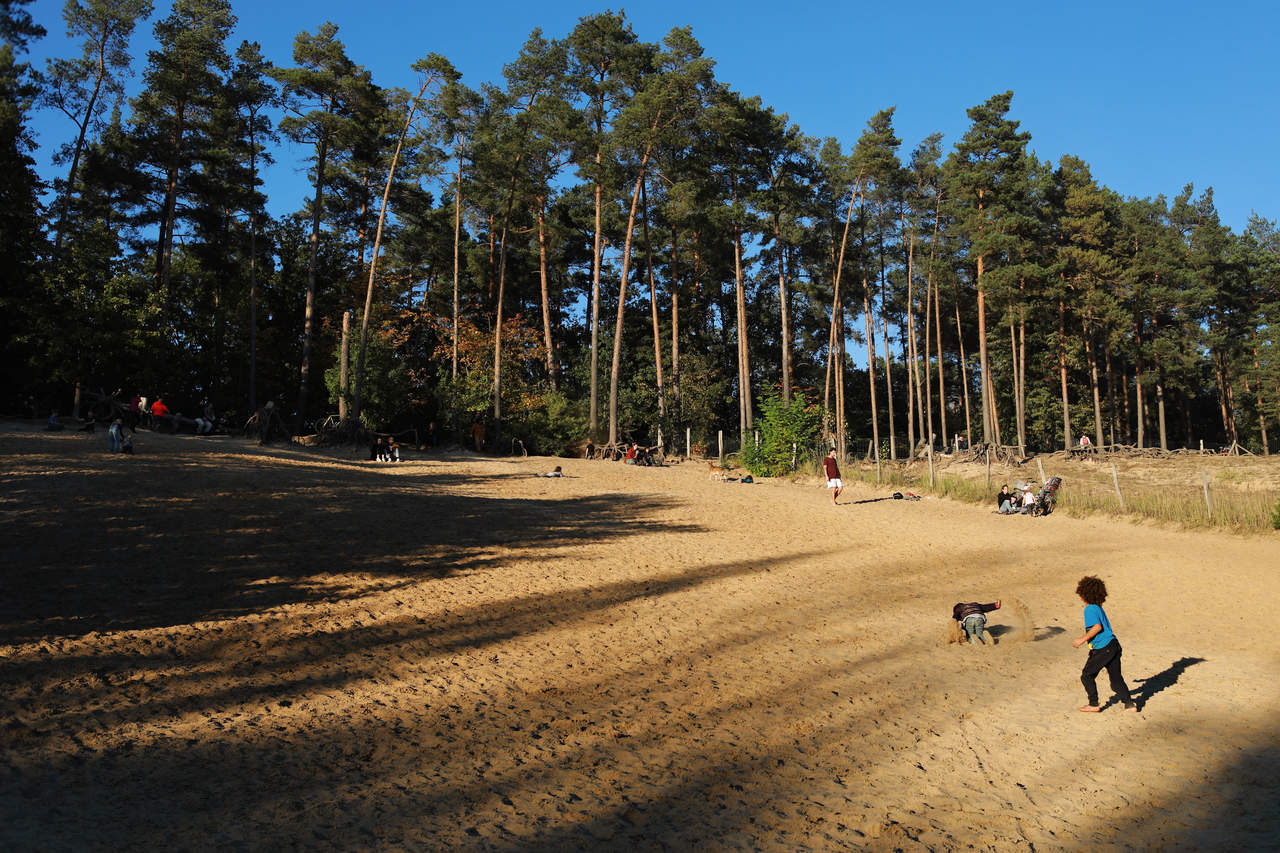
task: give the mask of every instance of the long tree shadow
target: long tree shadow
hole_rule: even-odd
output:
[[[558,497],[553,493],[522,499],[476,493],[475,486],[492,484],[494,479],[441,472],[416,473],[365,466],[334,466],[321,459],[280,459],[269,456],[246,457],[193,444],[188,455],[92,458],[87,452],[56,452],[36,435],[22,456],[9,455],[0,486],[6,496],[0,507],[0,561],[6,565],[5,594],[0,600],[0,645],[99,631],[159,627],[223,618],[462,572],[507,569],[514,559],[554,560],[569,547],[604,543],[640,533],[696,531],[697,526],[656,518],[676,503],[664,497],[604,494]]]
[[[418,694],[387,719],[318,717],[278,737],[272,715],[247,709],[224,738],[207,732],[198,740],[164,739],[120,745],[109,751],[48,752],[48,761],[28,762],[0,785],[0,835],[19,849],[35,840],[53,849],[71,847],[90,830],[104,848],[171,848],[183,838],[221,839],[228,848],[293,846],[358,846],[430,849],[634,849],[633,844],[656,840],[668,849],[688,849],[727,833],[757,833],[756,818],[772,800],[803,798],[801,778],[808,776],[789,738],[761,737],[741,716],[755,704],[808,694],[822,696],[832,709],[843,702],[828,688],[848,675],[847,663],[802,666],[783,681],[716,702],[696,716],[680,706],[681,686],[671,680],[725,651],[773,637],[764,618],[731,637],[710,637],[678,651],[665,669],[634,662],[625,672],[603,672],[545,692],[496,692],[475,708],[459,706],[454,691]],[[642,760],[660,777],[632,791],[591,790],[592,778]],[[564,803],[549,820],[521,820],[517,805],[552,796]],[[650,594],[675,591],[697,582],[693,572],[673,576]],[[733,563],[713,568],[717,579],[770,568]],[[308,679],[288,686],[288,697],[334,685],[332,681]],[[812,743],[843,742],[850,733],[843,726],[814,734]],[[877,656],[859,656],[856,666],[891,661],[904,650],[899,646]],[[880,705],[865,710],[864,728],[894,708]],[[621,707],[630,733],[614,730]],[[691,726],[707,736],[690,741],[682,736]],[[131,820],[104,820],[108,814],[130,814]],[[673,748],[678,762],[663,773]],[[211,709],[230,720],[221,701]],[[605,598],[620,604],[616,590]]]

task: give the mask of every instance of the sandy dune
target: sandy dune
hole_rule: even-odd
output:
[[[398,467],[298,449],[263,450],[238,440],[140,434],[136,458],[106,455],[104,438],[0,425],[0,545],[5,593],[0,603],[0,849],[874,850],[1273,849],[1280,832],[1280,538],[1178,532],[1106,520],[1006,518],[950,501],[847,503],[885,494],[854,487],[835,508],[817,482],[711,483],[703,465],[648,469],[580,460],[416,456]],[[1102,574],[1112,593],[1107,605],[1143,714],[1080,715],[1080,606],[1072,591],[1082,573]],[[998,643],[981,649],[945,643],[952,603],[998,598],[1010,603],[991,619]],[[561,463],[565,480],[532,476]]]

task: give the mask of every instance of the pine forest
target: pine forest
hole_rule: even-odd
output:
[[[919,448],[984,443],[1034,453],[1091,443],[1146,448],[1237,447],[1268,454],[1280,423],[1280,230],[1256,214],[1240,234],[1220,222],[1211,188],[1188,183],[1160,197],[1131,197],[1100,184],[1083,158],[1039,159],[1006,90],[967,108],[968,129],[948,147],[939,133],[914,141],[898,137],[893,105],[868,116],[858,139],[813,138],[773,106],[721,79],[689,27],[646,41],[621,12],[587,15],[568,33],[531,32],[494,81],[465,81],[443,54],[426,54],[396,80],[378,80],[347,51],[340,28],[324,21],[296,33],[291,56],[266,57],[255,41],[232,42],[236,19],[230,0],[178,0],[158,12],[150,0],[66,0],[62,21],[35,21],[24,0],[1,3],[0,268],[5,269],[0,338],[8,410],[43,417],[53,408],[80,416],[97,394],[163,395],[173,409],[209,404],[237,426],[270,400],[295,435],[337,423],[390,431],[433,423],[458,441],[478,422],[498,449],[519,438],[533,453],[564,454],[586,442],[712,446],[719,432],[741,447],[768,412],[799,405],[814,415],[813,445],[904,460]],[[300,209],[271,216],[264,167],[284,152],[300,153],[309,191]],[[36,68],[27,53],[46,30],[66,26],[82,50]],[[35,138],[29,124],[37,111],[58,111],[71,121],[65,139]],[[150,27],[158,48],[134,57],[129,40]],[[56,148],[57,178],[42,180],[35,157]]]

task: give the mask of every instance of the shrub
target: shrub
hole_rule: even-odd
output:
[[[749,443],[742,451],[742,462],[754,476],[781,476],[791,471],[798,449],[808,448],[818,431],[821,421],[821,413],[819,407],[809,405],[802,394],[794,397],[789,405],[776,396],[767,397],[761,404],[762,418],[759,423],[760,445]]]

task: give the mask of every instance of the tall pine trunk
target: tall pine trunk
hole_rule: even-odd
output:
[[[319,233],[324,201],[326,161],[328,150],[328,132],[323,131],[317,144],[316,191],[313,207],[307,278],[307,292],[304,313],[303,348],[295,432],[301,433],[308,401],[311,361],[313,344]]]
[[[400,132],[389,169],[382,196],[370,261],[365,303],[362,319],[353,396],[352,415],[355,420],[359,421],[362,403],[362,396],[368,329],[371,313],[376,271],[391,189],[394,181],[394,177],[403,145],[419,103],[431,81],[430,78],[420,89],[411,104]]]
[[[779,215],[774,215],[775,244],[778,248],[778,283],[781,336],[781,360],[783,401],[789,405],[791,401],[791,337],[788,288],[786,274],[786,255],[782,240]]]
[[[643,183],[646,176],[647,166],[652,146],[646,147],[639,166],[639,174],[633,191],[625,237],[619,292],[610,380],[609,445],[617,445],[619,436],[617,419],[618,403],[618,388],[620,380],[622,339],[626,297],[635,223]]]
[[[955,306],[955,320],[957,335],[962,388],[966,430],[966,441],[971,448],[973,443],[970,397],[970,383],[967,370],[967,359],[964,346],[959,306],[959,296],[957,291]]]
[[[460,141],[455,140],[457,160],[455,179],[453,262],[452,325],[451,378],[456,380],[458,369],[459,300],[460,249],[462,175],[462,158]]]
[[[1058,300],[1058,361],[1063,419],[1064,441],[1065,449],[1070,449],[1072,445],[1072,432],[1070,418],[1066,358],[1065,305],[1065,301],[1061,296]]]
[[[536,213],[538,233],[540,286],[546,368],[552,393],[558,392],[558,373],[552,336],[548,275],[547,248],[545,230],[545,219],[543,207],[543,198],[538,198]]]
[[[658,420],[660,425],[665,424],[666,408],[663,362],[661,350],[661,342],[656,283],[649,230],[646,183],[642,182],[641,191],[642,238],[645,244],[646,264],[650,298],[656,382]]]

